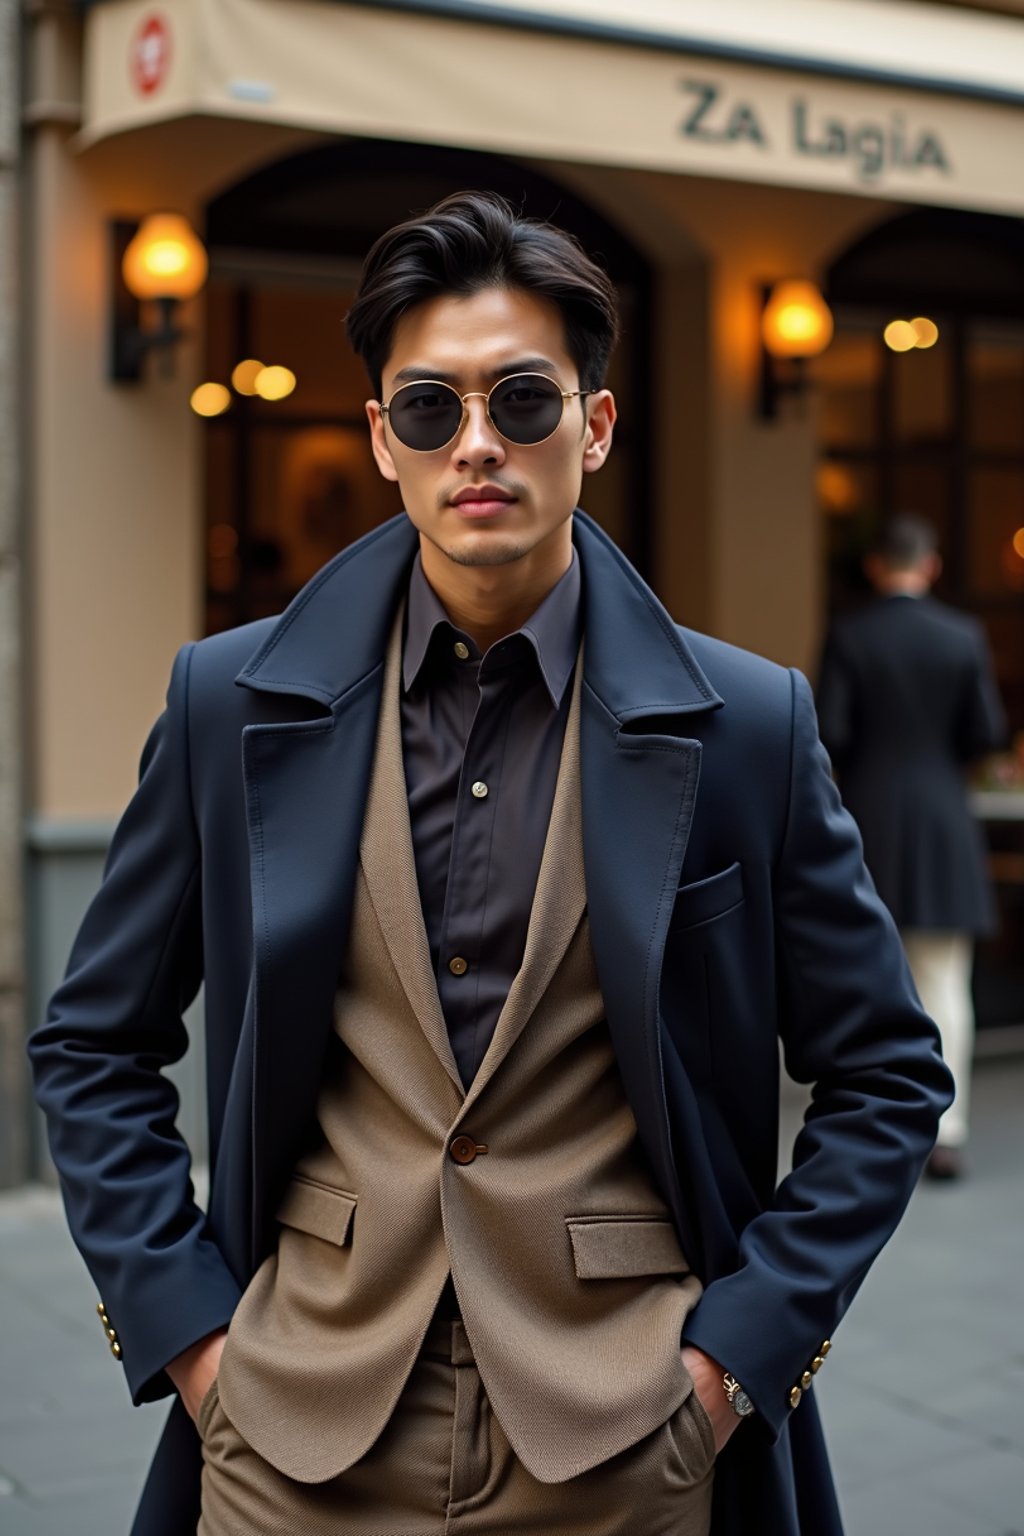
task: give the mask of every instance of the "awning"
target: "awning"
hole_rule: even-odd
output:
[[[697,9],[668,0],[560,0],[508,0],[503,4],[350,4],[329,0],[180,0],[172,7],[147,0],[108,0],[87,12],[83,147],[111,135],[186,116],[242,118],[323,132],[453,145],[507,154],[722,177],[1020,214],[1024,206],[1024,27],[1002,18],[980,18],[981,34],[960,14],[945,30],[917,23],[918,49],[910,65],[913,13],[937,14],[930,6],[895,5],[896,34],[906,45],[907,68],[884,67],[877,32],[850,53],[848,27],[865,0],[837,0],[815,7],[820,32],[790,37],[768,28],[763,1],[725,0],[702,25],[680,20]],[[842,14],[847,25],[845,49],[827,32]],[[978,54],[978,36],[1004,44]]]

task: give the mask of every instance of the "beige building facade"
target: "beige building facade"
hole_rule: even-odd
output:
[[[809,277],[825,288],[850,251],[872,251],[875,235],[902,217],[976,216],[1009,242],[1024,213],[1024,22],[985,8],[853,0],[797,0],[771,8],[728,0],[713,8],[646,0],[631,7],[628,29],[617,2],[355,5],[326,0],[108,0],[87,6],[39,0],[22,8],[26,59],[20,165],[24,422],[17,459],[27,598],[21,645],[23,815],[5,821],[7,867],[26,868],[28,1000],[0,1016],[10,1060],[57,977],[162,698],[174,652],[187,639],[278,607],[322,558],[393,509],[369,474],[357,423],[364,387],[340,329],[361,253],[374,232],[472,174],[558,219],[562,207],[619,255],[628,329],[615,383],[628,401],[622,459],[586,503],[625,546],[678,619],[813,673],[831,598],[829,485],[861,486],[874,448],[839,444],[823,481],[825,421],[863,381],[857,360],[869,304],[814,389],[767,421],[757,410],[762,290],[785,277]],[[186,331],[167,373],[150,357],[134,385],[109,380],[112,223],[169,208],[185,213],[210,249],[210,282],[180,315]],[[279,408],[236,398],[222,419],[202,420],[189,405],[204,378],[227,382],[243,341],[275,349],[262,360],[292,367],[299,385]],[[46,1171],[25,1084],[21,1137],[0,1145],[0,1184]],[[185,1131],[201,1155],[201,1048],[180,1068]],[[19,1067],[7,1073],[13,1103]]]

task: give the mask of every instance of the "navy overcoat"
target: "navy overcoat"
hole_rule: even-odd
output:
[[[839,1536],[839,1522],[812,1389],[797,1392],[908,1201],[950,1092],[934,1029],[918,1005],[892,922],[863,867],[859,837],[832,784],[807,684],[799,674],[678,627],[595,523],[577,513],[574,532],[583,575],[585,646],[581,747],[584,853],[592,940],[614,1048],[651,1168],[705,1289],[685,1336],[734,1371],[758,1407],[718,1459],[715,1536]],[[186,646],[175,661],[166,707],[144,750],[139,788],[116,832],[101,889],[87,914],[62,984],[29,1047],[72,1228],[118,1337],[123,1368],[136,1402],[170,1393],[165,1362],[230,1319],[242,1290],[276,1239],[273,1213],[313,1117],[348,924],[389,629],[417,547],[416,531],[402,514],[341,553],[301,592],[284,615]],[[176,1400],[142,1496],[134,1536],[192,1536],[198,1515],[200,1444],[184,1409]],[[176,1092],[162,1070],[187,1049],[182,1012],[205,982],[211,1190],[207,1213],[194,1204],[188,1151],[175,1129]],[[776,1190],[780,1039],[791,1076],[815,1087],[790,1174]]]

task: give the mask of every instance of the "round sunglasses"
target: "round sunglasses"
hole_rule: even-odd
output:
[[[432,452],[448,446],[459,434],[467,417],[466,401],[471,398],[484,398],[487,417],[496,431],[507,441],[520,446],[540,444],[555,433],[561,421],[566,401],[589,393],[581,390],[563,391],[549,376],[523,372],[499,380],[488,392],[470,392],[461,396],[451,385],[433,380],[417,380],[400,387],[380,409],[399,441],[416,452]]]

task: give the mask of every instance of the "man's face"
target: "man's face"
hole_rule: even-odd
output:
[[[609,450],[616,408],[608,390],[566,401],[561,421],[553,435],[535,446],[508,443],[488,421],[485,399],[476,396],[466,402],[467,418],[454,440],[436,451],[417,452],[399,441],[376,401],[367,402],[375,461],[386,479],[399,483],[409,517],[424,539],[457,565],[498,566],[525,559],[543,560],[545,553],[571,539],[569,519],[578,499],[583,472],[599,469]],[[567,350],[562,316],[554,304],[518,289],[488,288],[469,296],[444,295],[420,304],[400,319],[383,373],[382,390],[384,403],[407,381],[436,380],[451,384],[460,396],[479,390],[484,396],[496,382],[516,372],[542,373],[568,391],[579,389],[578,372]]]

